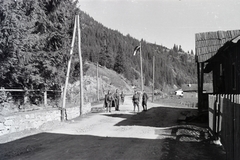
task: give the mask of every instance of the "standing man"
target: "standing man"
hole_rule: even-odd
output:
[[[116,93],[114,95],[115,105],[115,109],[116,111],[120,111],[119,108],[120,95],[118,91],[118,89],[116,89]]]
[[[135,108],[137,105],[138,111],[139,113],[139,102],[140,98],[139,100],[139,95],[135,90],[134,92],[134,96],[133,94],[132,100],[134,108],[134,112],[135,112]]]
[[[142,102],[142,106],[144,111],[147,111],[147,104],[148,96],[144,90],[143,89]]]
[[[108,92],[105,96],[105,104],[107,112],[111,112],[112,100],[112,96],[110,90],[108,90]]]
[[[124,98],[125,96],[122,90],[120,97],[121,97],[121,99],[122,105],[124,102]]]

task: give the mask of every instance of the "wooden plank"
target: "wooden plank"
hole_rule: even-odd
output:
[[[226,142],[227,158],[228,159],[233,159],[233,153],[234,155],[233,151],[234,149],[233,145],[234,147],[233,143],[234,145],[233,139],[234,141],[233,133],[234,131],[233,126],[234,128],[233,123],[233,108],[232,97],[231,95],[227,95],[227,101],[226,106],[222,106],[225,107],[226,115],[226,122],[225,126],[226,134],[225,140]]]
[[[220,102],[219,109],[219,122],[218,126],[219,124],[219,130],[218,128],[219,134],[220,136],[222,131],[222,126],[223,112],[223,100],[222,95],[219,95],[219,104]]]
[[[235,119],[234,124],[234,160],[237,160],[240,156],[240,133],[239,135],[240,131],[240,112],[239,95],[237,95],[237,102],[235,103],[234,110],[234,121]]]
[[[209,95],[209,127],[213,133],[214,136],[215,132],[214,134],[213,124],[214,122],[213,121],[214,117],[213,119],[214,113],[214,109],[215,95]]]

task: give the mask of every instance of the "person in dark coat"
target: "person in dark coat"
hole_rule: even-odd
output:
[[[145,91],[143,91],[142,100],[142,106],[144,111],[147,111],[147,104],[148,96]]]
[[[116,89],[116,91],[114,95],[115,106],[115,110],[117,111],[121,111],[119,109],[120,95],[118,91],[118,89]]]
[[[110,90],[108,90],[108,92],[105,96],[105,105],[107,112],[111,112],[112,102],[112,96]]]
[[[122,104],[124,103],[124,99],[125,95],[124,96],[123,90],[120,95]]]
[[[134,113],[135,111],[136,106],[138,109],[138,113],[139,111],[139,99],[140,101],[139,95],[135,90],[134,92],[134,96],[133,94],[132,100],[134,108]]]

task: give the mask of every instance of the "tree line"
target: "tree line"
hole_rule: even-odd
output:
[[[133,81],[140,78],[140,65],[139,54],[133,57],[133,51],[135,47],[141,44],[142,48],[143,66],[144,84],[148,86],[151,85],[153,75],[153,70],[152,65],[153,57],[154,55],[156,59],[155,74],[156,72],[155,78],[156,88],[162,89],[166,85],[176,85],[181,86],[182,83],[196,83],[196,68],[195,64],[193,51],[186,53],[181,47],[181,45],[174,44],[173,48],[169,49],[164,46],[147,42],[147,41],[142,39],[138,40],[130,36],[129,34],[125,36],[118,31],[117,30],[113,30],[103,26],[101,23],[97,22],[91,17],[87,14],[81,11],[81,24],[85,27],[82,27],[82,34],[83,52],[82,50],[84,60],[90,61],[96,63],[97,61],[101,65],[114,70],[120,74],[123,74],[128,80]]]

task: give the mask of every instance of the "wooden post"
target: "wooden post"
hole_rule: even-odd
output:
[[[152,93],[152,102],[154,102],[154,85],[155,81],[154,83],[155,76],[154,73],[155,75],[155,56],[153,56],[153,80]]]
[[[199,111],[202,112],[204,105],[203,97],[204,99],[203,95],[203,91],[204,77],[204,62],[200,63],[201,65],[201,81],[200,79],[201,83],[200,87],[201,85],[201,91],[200,89],[201,93],[201,107]]]
[[[45,89],[44,94],[44,105],[46,108],[47,104],[47,91]]]
[[[200,76],[200,64],[201,63],[197,62],[197,71],[198,85],[198,111],[200,111],[201,105],[201,85],[200,87],[201,84],[200,79],[201,81]]]
[[[65,87],[61,86],[61,99],[63,99],[63,94],[64,88]]]
[[[203,102],[203,91],[204,75],[204,63],[201,63],[197,62],[197,66],[198,80],[198,111],[201,112],[202,112],[203,107],[204,103]]]
[[[62,121],[65,120],[65,111],[66,95],[68,82],[70,71],[71,62],[72,58],[73,49],[75,40],[76,28],[76,16],[75,19],[73,33],[72,41],[71,45],[70,56],[68,63],[67,69],[67,73],[65,83],[63,94],[63,98],[62,111]]]
[[[141,41],[140,44],[140,62],[141,74],[140,72],[141,76],[141,92],[143,93],[144,88],[143,83],[143,74],[142,61],[142,54]]]
[[[79,55],[80,69],[80,115],[82,115],[83,99],[83,67],[82,62],[81,47],[81,35],[79,15],[77,15],[77,24],[78,28],[77,26],[78,36],[78,51]]]

